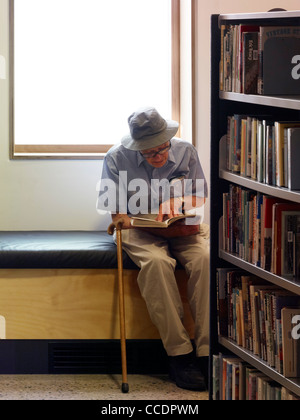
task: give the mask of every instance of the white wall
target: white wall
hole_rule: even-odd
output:
[[[9,160],[9,149],[8,68],[8,0],[0,0],[0,54],[6,59],[6,80],[0,79],[0,230],[105,230],[111,218],[100,216],[96,211],[96,185],[101,175],[102,162],[97,160]]]
[[[300,10],[300,5],[299,0],[211,0],[209,2],[198,0],[197,6],[198,10],[197,41],[196,47],[198,56],[196,73],[198,77],[196,89],[197,91],[197,102],[196,106],[197,112],[197,119],[196,117],[197,129],[196,133],[197,141],[197,147],[204,171],[208,181],[210,176],[210,163],[209,159],[210,149],[210,18],[212,14],[242,13],[251,12],[265,12],[274,8],[282,8],[288,10]],[[205,210],[205,221],[209,220],[209,201]]]

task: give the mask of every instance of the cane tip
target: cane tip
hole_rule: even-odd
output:
[[[122,383],[122,392],[124,393],[128,393],[129,391],[129,387],[128,383]]]

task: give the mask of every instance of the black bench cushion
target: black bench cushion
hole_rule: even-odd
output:
[[[0,268],[98,268],[102,269],[117,268],[117,248],[112,237],[105,232],[97,231],[0,231]],[[136,269],[137,267],[124,251],[123,254],[123,267],[129,269]]]

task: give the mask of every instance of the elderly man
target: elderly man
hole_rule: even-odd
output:
[[[202,235],[198,215],[175,223],[166,229],[162,228],[136,228],[132,226],[131,217],[139,213],[156,213],[157,221],[178,215],[183,212],[197,214],[197,210],[203,206],[207,192],[206,182],[196,150],[190,143],[174,137],[178,129],[178,123],[171,120],[165,120],[155,108],[147,107],[134,112],[128,119],[130,133],[122,139],[120,144],[111,148],[104,159],[100,191],[97,205],[99,209],[111,211],[113,222],[120,218],[124,218],[122,241],[124,250],[140,269],[138,277],[138,284],[152,320],[159,332],[170,362],[170,377],[180,387],[193,390],[204,390],[206,386],[205,380],[209,347],[209,261],[207,241]],[[194,336],[195,352],[190,338],[183,324],[183,308],[174,273],[177,260],[184,266],[189,278],[187,288],[190,307],[195,323],[195,331]],[[174,179],[178,179],[176,188],[165,188],[171,186]]]

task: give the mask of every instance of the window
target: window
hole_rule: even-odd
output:
[[[128,132],[127,118],[137,107],[153,104],[167,118],[179,118],[179,53],[179,32],[177,27],[179,20],[179,0],[15,0],[10,2],[10,34],[11,44],[10,79],[11,83],[10,94],[10,133],[12,157],[96,157],[103,156],[112,145],[120,141],[121,137]]]

